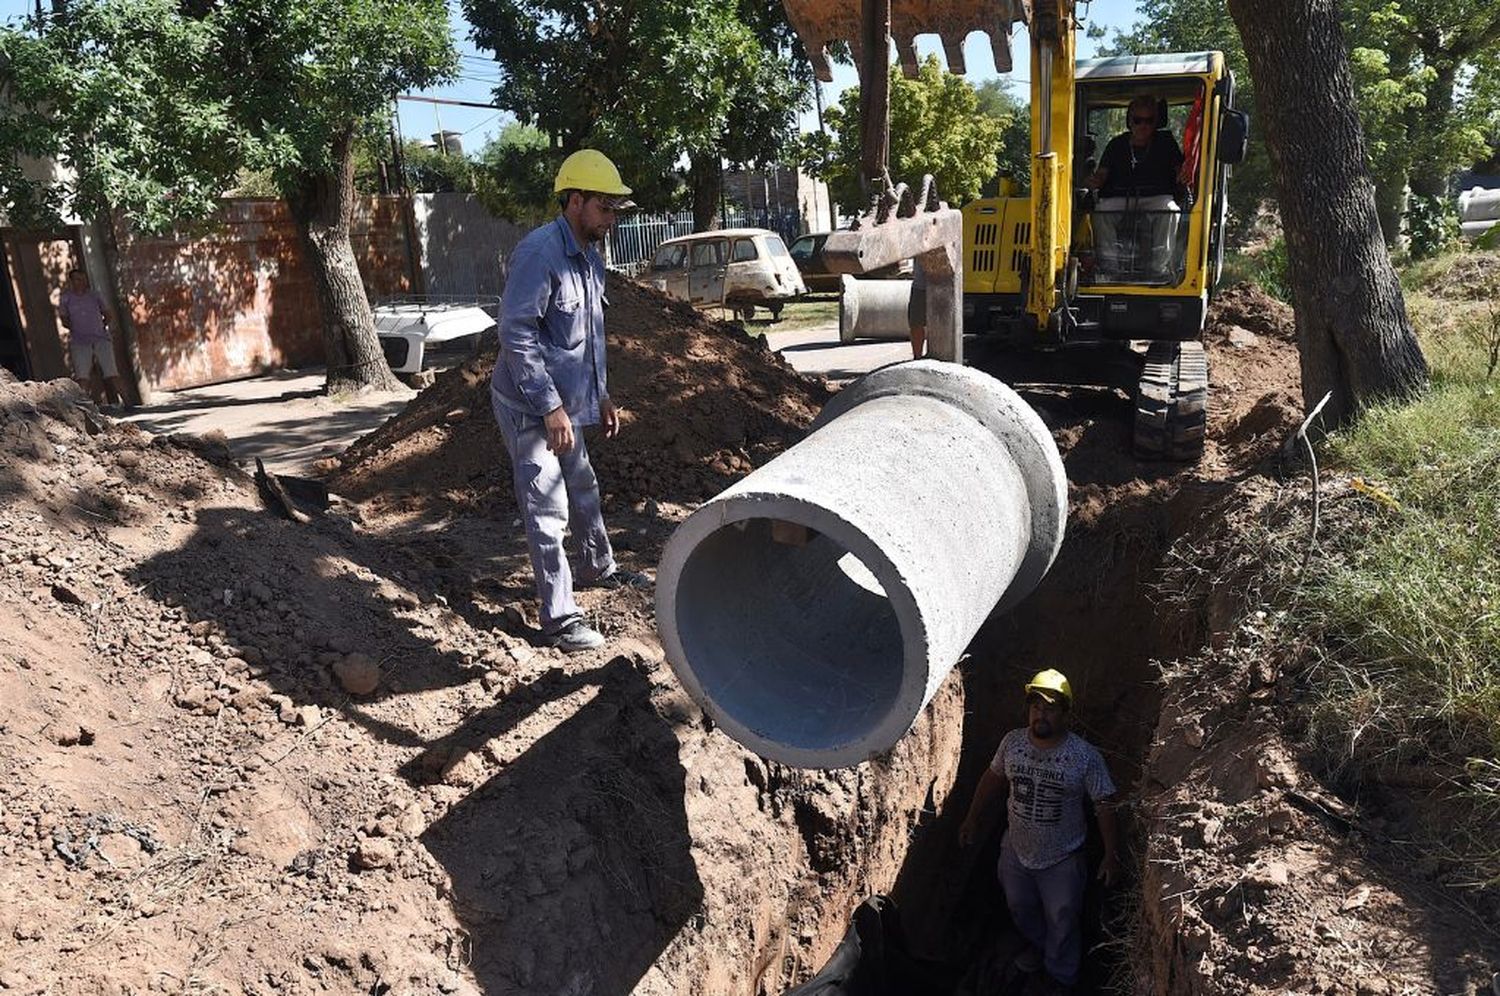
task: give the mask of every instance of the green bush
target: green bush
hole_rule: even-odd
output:
[[[1292,303],[1292,294],[1287,247],[1284,237],[1278,237],[1266,247],[1249,256],[1249,279],[1258,284],[1266,293],[1286,303]]]

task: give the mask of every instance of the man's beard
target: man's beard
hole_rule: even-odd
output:
[[[1047,718],[1038,718],[1031,723],[1031,732],[1037,737],[1043,739],[1048,739],[1054,735],[1055,729],[1052,723]]]

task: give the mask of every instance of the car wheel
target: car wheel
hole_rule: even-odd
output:
[[[752,305],[741,305],[736,309],[736,313],[741,320],[745,321],[749,321],[753,319],[755,314],[756,308]]]
[[[773,321],[779,321],[783,312],[784,304],[780,302],[769,304],[768,309]]]

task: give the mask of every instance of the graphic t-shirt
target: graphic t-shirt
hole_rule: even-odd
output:
[[[1033,870],[1047,869],[1082,847],[1086,836],[1086,822],[1083,801],[1084,795],[1097,802],[1114,794],[1116,790],[1101,754],[1094,746],[1072,732],[1059,744],[1048,749],[1034,745],[1023,727],[1006,733],[991,763],[991,770],[1007,778],[1010,786],[1008,805],[1009,822],[1004,844],[1012,848],[1022,865]]]

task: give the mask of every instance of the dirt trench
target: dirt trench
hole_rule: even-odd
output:
[[[252,993],[779,993],[812,975],[839,943],[852,907],[872,892],[895,896],[916,947],[981,982],[997,980],[1007,949],[998,889],[989,871],[998,841],[960,853],[953,838],[979,771],[1019,711],[1018,686],[1037,667],[1058,666],[1073,678],[1079,730],[1102,748],[1126,797],[1125,826],[1137,879],[1095,905],[1102,929],[1087,984],[1163,994],[1250,992],[1265,978],[1290,991],[1359,992],[1360,967],[1313,951],[1306,975],[1281,965],[1303,906],[1351,936],[1376,911],[1380,929],[1430,939],[1433,924],[1400,919],[1400,890],[1360,871],[1359,858],[1292,794],[1322,802],[1254,698],[1271,686],[1250,660],[1205,658],[1241,617],[1234,598],[1183,600],[1162,584],[1184,555],[1197,571],[1215,572],[1213,538],[1285,490],[1267,471],[1299,408],[1289,314],[1243,289],[1222,295],[1208,338],[1213,384],[1209,453],[1197,468],[1138,463],[1129,456],[1130,401],[1122,392],[1021,386],[1058,439],[1070,477],[1069,538],[1051,574],[1027,603],[984,628],[965,663],[890,756],[846,772],[798,772],[760,761],[715,731],[678,688],[655,640],[648,595],[585,592],[583,606],[612,639],[607,652],[570,659],[532,645],[531,585],[503,458],[488,415],[483,361],[455,371],[345,456],[331,482],[352,500],[303,525],[278,518],[212,442],[157,439],[95,419],[68,385],[1,390],[0,552],[0,753],[14,775],[0,790],[0,885],[14,901],[0,912],[0,987],[18,994],[222,990]],[[826,394],[736,332],[625,284],[611,290],[620,364],[612,388],[631,415],[616,445],[598,450],[612,536],[626,566],[650,569],[687,508],[793,443]],[[1323,849],[1314,896],[1288,875],[1300,846]],[[1401,957],[1428,968],[1448,955],[1426,940]]]

